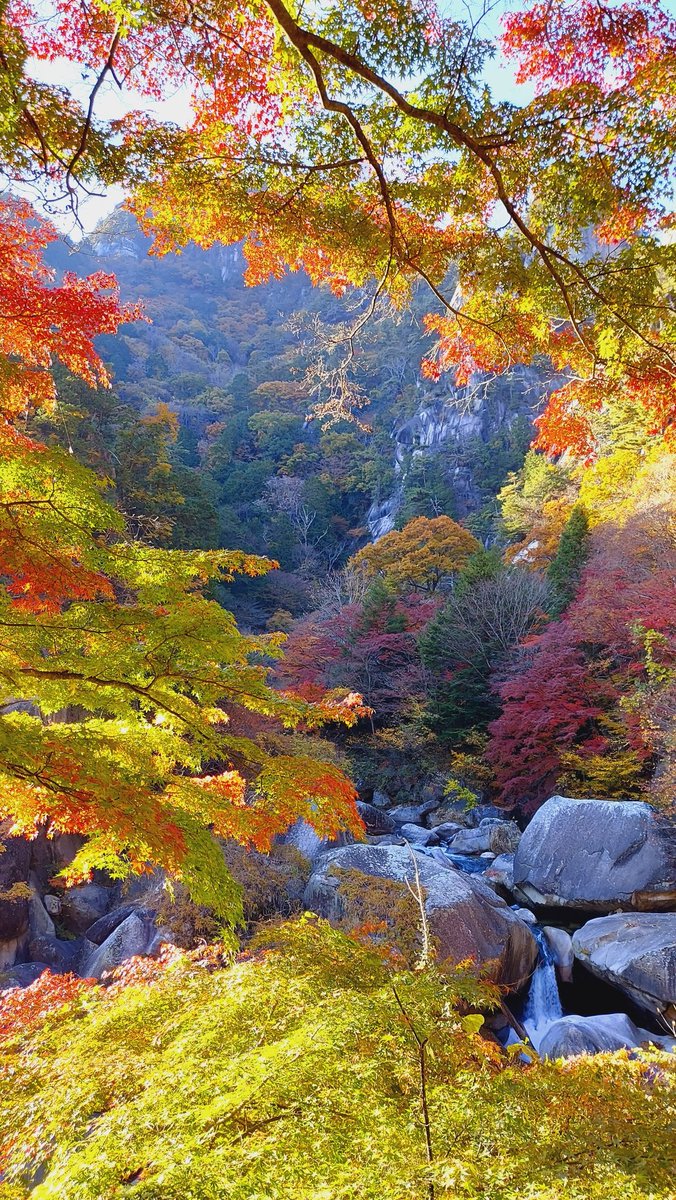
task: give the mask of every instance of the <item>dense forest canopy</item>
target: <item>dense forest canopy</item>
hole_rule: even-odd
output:
[[[565,458],[543,474],[536,462],[510,486],[503,508],[527,546],[502,576],[497,559],[477,573],[489,607],[504,589],[522,588],[517,560],[561,533],[549,554],[557,625],[531,638],[549,604],[536,605],[483,666],[471,649],[428,635],[419,649],[406,593],[452,577],[464,563],[388,568],[384,543],[350,558],[350,570],[374,572],[384,588],[347,639],[398,638],[404,645],[376,650],[376,674],[391,675],[398,695],[408,670],[422,726],[476,739],[499,703],[487,760],[504,803],[537,803],[565,768],[610,795],[672,772],[660,706],[668,688],[669,550],[658,551],[652,527],[673,519],[660,500],[674,426],[669,186],[674,22],[657,6],[538,5],[506,16],[498,43],[536,93],[521,106],[492,96],[484,71],[497,46],[471,20],[460,21],[426,4],[293,10],[271,0],[232,7],[56,8],[47,21],[22,2],[3,10],[4,164],[10,184],[76,210],[80,193],[121,181],[157,255],[185,245],[243,242],[249,284],[298,268],[338,295],[359,288],[354,314],[314,325],[319,352],[303,380],[288,378],[287,404],[236,415],[237,387],[202,390],[213,413],[205,459],[220,489],[251,487],[283,545],[291,532],[306,566],[342,566],[348,556],[325,504],[324,531],[293,455],[303,456],[295,388],[314,394],[313,416],[333,422],[352,415],[365,399],[353,368],[361,338],[383,303],[403,305],[423,280],[438,308],[422,320],[437,339],[423,361],[424,376],[452,367],[457,384],[545,356],[560,376],[538,420],[537,448]],[[89,385],[110,382],[91,339],[140,314],[117,304],[114,279],[102,272],[53,284],[41,256],[54,233],[24,200],[3,200],[4,284],[11,303],[3,328],[6,608],[17,639],[5,649],[10,694],[24,707],[2,718],[13,743],[5,758],[7,809],[22,830],[47,818],[58,828],[92,832],[101,864],[129,841],[128,820],[94,819],[102,794],[147,788],[155,835],[161,794],[174,812],[172,863],[190,841],[185,822],[236,828],[221,806],[240,805],[247,778],[235,769],[214,703],[232,675],[232,698],[284,726],[359,715],[343,647],[329,651],[339,689],[326,702],[268,688],[265,658],[280,642],[242,638],[203,588],[213,579],[264,572],[270,564],[230,551],[203,487],[169,460],[179,427],[165,403],[116,430],[116,497],[125,518],[99,497],[93,478],[28,433],[56,399],[52,358]],[[97,94],[110,83],[156,98],[179,86],[191,94],[192,119],[185,129],[134,111],[111,123],[97,116]],[[58,58],[77,66],[91,85],[85,102],[40,78],[35,64]],[[340,448],[357,475],[369,459],[353,436],[356,421],[318,447],[320,458]],[[204,553],[156,551],[146,543],[195,545],[176,517],[191,512],[206,516]],[[553,653],[560,697],[548,699],[536,733],[528,724]],[[76,704],[98,715],[46,729],[28,703],[48,714]],[[224,755],[229,767],[194,783],[172,779],[178,763],[193,770]],[[265,754],[240,738],[237,743],[265,795]],[[595,607],[620,606],[619,623],[592,633]],[[190,640],[194,622],[216,622],[207,655]],[[529,635],[529,658],[514,679],[505,657]],[[465,586],[436,622],[462,620]],[[275,760],[273,793],[284,761],[295,784],[301,766],[284,754]],[[147,840],[122,854],[131,862],[158,855]],[[508,766],[510,752],[542,778],[524,780]],[[350,786],[326,766],[326,795]],[[195,399],[190,381],[178,376],[175,399]],[[313,685],[334,683],[319,657]],[[443,497],[436,511],[410,521],[446,521]],[[332,563],[317,557],[321,539],[334,544]],[[138,737],[152,755],[139,777]],[[624,526],[623,563],[613,561],[613,546]]]

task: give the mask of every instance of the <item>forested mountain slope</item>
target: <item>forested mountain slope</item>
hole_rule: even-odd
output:
[[[282,572],[248,588],[249,597],[234,597],[245,620],[260,626],[279,608],[297,614],[309,606],[308,584],[345,562],[367,538],[420,515],[465,517],[481,538],[496,537],[496,495],[510,470],[518,469],[532,434],[532,424],[549,386],[546,372],[520,369],[504,379],[477,378],[468,388],[422,379],[419,365],[431,342],[419,318],[430,303],[421,295],[411,311],[386,315],[365,325],[353,363],[354,382],[367,402],[356,421],[327,424],[307,419],[323,391],[313,392],[309,374],[327,335],[342,329],[361,302],[353,297],[342,301],[296,272],[253,288],[244,286],[244,259],[237,246],[203,251],[190,244],[180,255],[153,256],[133,217],[118,208],[74,252],[61,243],[50,251],[55,266],[82,274],[102,269],[116,272],[123,299],[140,300],[148,319],[124,326],[117,336],[100,338],[99,347],[113,374],[114,396],[95,394],[67,377],[60,380],[61,408],[52,434],[113,479],[119,505],[161,544],[189,547],[225,545],[268,554],[279,561]]]

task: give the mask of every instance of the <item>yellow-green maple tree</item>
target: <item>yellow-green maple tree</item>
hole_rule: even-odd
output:
[[[329,836],[345,826],[358,829],[353,787],[341,772],[308,756],[269,753],[264,740],[230,733],[225,707],[246,708],[279,728],[310,727],[329,719],[353,722],[361,711],[359,697],[330,698],[314,706],[268,686],[265,660],[279,653],[282,636],[243,637],[230,613],[206,595],[210,581],[264,573],[275,564],[237,551],[165,551],[132,539],[119,512],[101,495],[104,484],[67,454],[33,441],[23,430],[35,408],[53,403],[52,360],[57,355],[89,382],[107,380],[91,338],[133,314],[120,307],[109,277],[71,278],[54,287],[40,252],[53,233],[44,223],[28,226],[25,206],[4,202],[0,227],[0,260],[6,305],[0,363],[5,382],[0,405],[0,814],[14,834],[75,832],[88,838],[68,872],[71,879],[103,866],[115,877],[158,863],[186,883],[194,895],[232,922],[240,916],[239,899],[212,834],[264,848],[301,815]],[[26,232],[23,260],[16,252],[15,236]]]
[[[393,530],[374,543],[363,548],[351,560],[357,568],[369,575],[380,574],[392,580],[398,587],[433,592],[444,579],[450,579],[462,569],[469,557],[479,549],[480,545],[474,536],[447,515],[433,518],[417,517],[407,523],[402,530]]]

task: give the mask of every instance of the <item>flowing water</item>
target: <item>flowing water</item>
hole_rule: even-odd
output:
[[[560,999],[554,959],[551,948],[541,928],[534,924],[531,929],[539,948],[539,958],[531,982],[523,1013],[522,1021],[536,1049],[547,1028],[564,1015]]]
[[[564,1015],[560,998],[554,956],[550,945],[540,926],[533,924],[530,929],[538,945],[539,954],[524,1006],[522,1021],[536,1049],[549,1026]],[[455,866],[470,874],[482,873],[491,861],[474,856],[456,855],[442,849],[443,856]],[[513,905],[517,910],[520,905]]]
[[[426,855],[439,861],[448,863],[468,874],[482,874],[491,863],[493,859],[483,859],[475,855],[467,855],[454,853],[445,846],[421,847]]]

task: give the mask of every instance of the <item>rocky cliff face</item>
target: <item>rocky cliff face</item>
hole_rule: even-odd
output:
[[[438,397],[423,391],[417,412],[393,430],[395,486],[389,496],[370,508],[367,525],[374,540],[393,529],[404,498],[406,480],[416,459],[438,460],[454,493],[457,515],[461,518],[478,509],[482,502],[481,488],[467,453],[468,447],[482,443],[486,446],[498,433],[510,431],[518,422],[531,427],[555,383],[537,368],[519,366],[503,376],[486,379],[475,378],[464,388],[450,386],[444,395]]]

